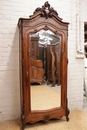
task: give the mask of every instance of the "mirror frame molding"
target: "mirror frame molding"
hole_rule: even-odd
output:
[[[58,119],[59,119],[63,116],[67,116],[66,117],[67,122],[69,120],[68,116],[69,114],[69,110],[67,106],[68,102],[67,95],[67,66],[68,62],[67,55],[68,34],[68,24],[70,23],[65,22],[64,23],[60,17],[59,17],[57,12],[52,8],[48,2],[45,2],[44,6],[36,8],[36,9],[33,14],[28,18],[19,18],[18,24],[19,28],[19,54],[20,62],[19,60],[20,66],[20,84],[21,88],[20,92],[21,98],[21,115],[22,123],[22,127],[23,129],[27,122],[28,123],[34,123],[40,121],[46,122],[53,118]],[[30,57],[29,59],[30,52],[30,48],[29,44],[30,40],[29,35],[37,32],[43,29],[44,30],[49,30],[56,34],[60,35],[61,37],[61,106],[59,107],[54,108],[46,110],[31,110],[31,102],[30,77]]]

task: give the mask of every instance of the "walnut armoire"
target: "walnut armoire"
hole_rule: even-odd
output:
[[[47,122],[51,119],[61,119],[61,117],[66,116],[66,120],[68,121],[69,120],[68,116],[69,114],[67,94],[67,77],[68,51],[67,53],[68,47],[68,24],[70,23],[64,22],[63,22],[61,18],[58,15],[57,11],[56,11],[52,8],[48,2],[45,2],[43,6],[41,7],[36,8],[33,14],[28,18],[19,18],[18,24],[19,28],[19,36],[20,66],[20,76],[21,96],[21,110],[22,128],[23,130],[26,123],[35,123],[39,121]],[[31,105],[32,104],[31,97],[31,90],[33,86],[30,86],[35,83],[39,85],[43,84],[48,83],[48,82],[53,85],[50,87],[55,87],[55,83],[56,84],[61,86],[61,92],[60,96],[61,100],[60,102],[60,106],[53,107],[49,109],[38,110],[32,110]],[[44,51],[43,56],[42,55],[42,51],[43,53]]]

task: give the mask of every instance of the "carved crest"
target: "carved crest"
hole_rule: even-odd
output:
[[[43,5],[42,8],[39,7],[35,9],[34,13],[32,14],[38,13],[36,12],[41,12],[41,16],[46,18],[47,19],[50,17],[54,16],[52,15],[54,14],[58,16],[57,10],[56,12],[53,8],[54,7],[50,7],[50,4],[48,2],[48,1],[44,3],[44,7]]]

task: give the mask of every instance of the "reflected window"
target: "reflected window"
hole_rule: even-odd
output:
[[[52,32],[49,30],[46,31],[42,30],[40,31],[39,32],[32,35],[30,36],[33,37],[39,37],[39,44],[45,45],[54,44],[57,42],[60,42],[61,40],[60,36],[56,35]]]

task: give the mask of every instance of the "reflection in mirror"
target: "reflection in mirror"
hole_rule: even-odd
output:
[[[30,75],[31,93],[31,110],[43,110],[50,109],[56,107],[60,107],[61,105],[61,69],[60,53],[61,47],[61,37],[48,30],[47,31],[43,30],[42,30],[37,33],[30,35],[30,41],[31,39],[30,46]]]

